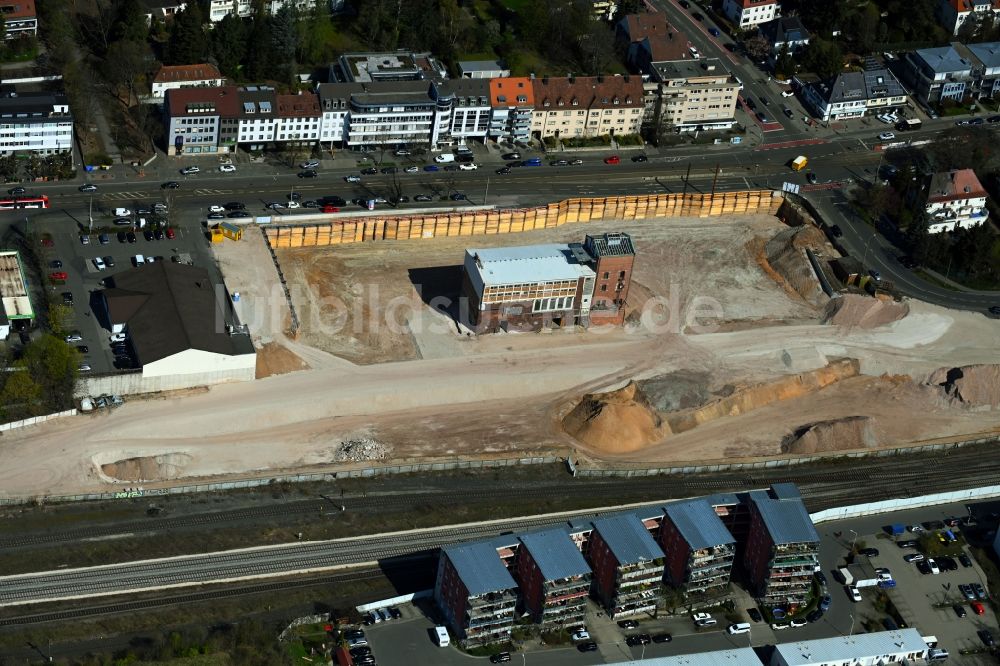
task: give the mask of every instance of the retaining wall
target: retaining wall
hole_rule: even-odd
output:
[[[979,488],[939,493],[915,497],[894,499],[858,505],[852,505],[830,508],[809,515],[814,523],[871,515],[874,515],[921,507],[995,497],[1000,496],[1000,484]]]
[[[381,240],[398,240],[512,233],[558,227],[564,224],[616,219],[629,221],[665,217],[708,217],[733,214],[750,214],[761,213],[776,215],[783,201],[782,193],[769,190],[747,190],[705,194],[679,194],[635,195],[595,198],[575,198],[533,208],[473,210],[406,215],[371,215],[314,224],[272,224],[262,229],[273,248],[313,247]]]
[[[54,419],[69,416],[75,416],[78,410],[74,408],[67,410],[61,412],[38,416],[16,421],[0,424],[0,432],[7,431],[40,423]]]

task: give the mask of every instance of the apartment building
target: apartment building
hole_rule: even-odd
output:
[[[905,104],[907,95],[905,91],[892,73],[886,68],[876,68],[863,71],[844,72],[831,79],[814,83],[803,87],[802,92],[805,103],[811,107],[816,116],[825,121],[862,117],[870,110],[879,113],[884,109]]]
[[[188,155],[213,154],[233,150],[236,144],[220,146],[221,117],[236,118],[239,110],[239,90],[235,85],[206,88],[190,88],[168,89],[165,95],[165,107],[168,113],[166,130],[168,155]]]
[[[534,105],[534,93],[531,79],[524,77],[509,77],[489,80],[489,101],[491,108],[491,117],[488,136],[497,141],[509,141],[528,142],[531,137],[532,116]]]
[[[933,233],[952,231],[958,228],[968,229],[984,223],[988,221],[989,212],[986,206],[987,193],[972,169],[963,169],[931,174],[927,191],[928,195],[925,207],[928,223],[928,232]]]
[[[362,83],[436,80],[440,81],[448,78],[447,67],[430,53],[417,53],[404,49],[387,52],[354,52],[341,55],[338,60],[329,66],[328,81],[333,82]]]
[[[614,17],[618,8],[618,4],[613,0],[591,0],[592,8],[592,18],[595,20],[602,20],[611,21]]]
[[[712,597],[727,592],[736,549],[736,540],[726,528],[714,509],[705,499],[700,498],[669,504],[665,508],[659,531],[659,542],[665,554],[665,577],[667,582],[677,588],[682,588],[688,596]]]
[[[273,88],[265,86],[247,86],[240,89],[238,94],[239,98],[238,116],[234,118],[223,118],[223,123],[232,126],[232,121],[235,121],[236,135],[236,143],[248,150],[255,151],[263,150],[274,141],[279,120],[276,110],[276,94]],[[227,132],[224,143],[230,145],[231,132]]]
[[[8,92],[0,96],[0,156],[35,154],[41,156],[67,152],[72,153],[73,137],[73,119],[66,96],[61,93],[37,92]]]
[[[740,87],[739,82],[732,76],[719,59],[714,59],[680,60],[652,63],[653,79],[660,84],[658,88],[658,112],[654,114],[664,124],[671,125],[677,132],[731,128],[735,123],[735,113]]]
[[[217,87],[225,84],[225,79],[216,66],[209,63],[198,63],[200,64],[173,66],[162,65],[154,76],[151,86],[151,95],[154,100],[162,101],[168,89],[172,89],[192,87]]]
[[[744,556],[744,564],[753,593],[764,603],[770,606],[795,609],[807,602],[812,590],[813,576],[819,564],[819,537],[794,484],[774,484],[768,491],[752,491],[747,494],[747,503],[750,513],[750,524]]]
[[[273,141],[292,145],[305,146],[315,145],[320,140],[322,115],[319,96],[315,93],[305,93],[301,92],[297,94],[280,94],[275,96],[275,101],[277,108],[277,120],[275,124]]]
[[[593,571],[593,593],[605,608],[610,618],[615,620],[655,609],[664,572],[664,554],[643,524],[636,516],[624,514],[593,520],[594,529],[590,536],[586,555]]]
[[[953,35],[957,35],[959,31],[967,21],[972,20],[978,23],[988,16],[992,16],[994,21],[1000,19],[1000,0],[939,0],[937,14],[940,24]]]
[[[441,127],[438,122],[439,103],[430,95],[430,82],[421,80],[363,84],[360,90],[353,91],[350,97],[346,133],[346,146],[357,149],[365,146],[430,145],[435,141]]]
[[[4,16],[5,40],[13,40],[23,36],[37,36],[38,30],[38,23],[34,0],[0,0],[0,13]]]
[[[971,63],[973,84],[971,91],[971,95],[978,99],[985,98],[995,98],[1000,92],[1000,42],[988,42],[983,43],[964,45],[959,43],[954,45],[960,55]]]
[[[345,141],[347,126],[347,119],[350,107],[350,96],[356,90],[362,90],[361,84],[331,83],[327,84],[319,84],[316,89],[319,96],[322,115],[321,124],[320,142],[332,149],[334,144],[341,144]]]
[[[434,590],[434,600],[441,611],[452,634],[468,646],[499,643],[509,640],[517,601],[517,584],[501,561],[495,546],[488,542],[475,542],[442,547]]]
[[[748,29],[774,19],[780,12],[778,0],[724,0],[722,6],[723,14],[740,29]]]
[[[472,78],[465,78],[432,83],[430,89],[431,96],[437,103],[437,128],[431,142],[439,146],[461,144],[471,139],[484,141],[489,131],[492,111],[490,99],[490,83],[488,79]]]
[[[906,72],[905,77],[913,92],[915,99],[925,105],[935,105],[945,100],[962,101],[972,86],[973,79],[971,62],[962,57],[953,44],[946,47],[920,49],[905,55]]]
[[[160,20],[165,21],[172,18],[178,13],[186,8],[187,4],[186,0],[146,0],[143,4],[143,10],[147,25],[151,25],[154,17]]]
[[[213,23],[220,21],[228,15],[232,14],[239,18],[247,18],[253,16],[256,3],[252,0],[209,0],[209,20]],[[315,0],[263,0],[262,6],[269,13],[275,13],[285,5],[289,5],[303,12],[311,10],[315,4]]]
[[[468,79],[482,79],[489,80],[495,78],[500,78],[509,77],[511,73],[504,63],[498,60],[485,60],[481,61],[459,61],[457,65],[459,72],[459,78]]]
[[[770,43],[772,55],[777,56],[786,47],[789,53],[794,54],[808,45],[811,37],[809,32],[797,15],[788,17],[778,17],[759,26],[757,31]]]
[[[563,528],[553,528],[520,536],[517,557],[517,577],[524,610],[530,614],[535,622],[550,627],[574,626],[583,623],[591,582],[591,570],[580,551]]]
[[[591,77],[543,77],[532,82],[535,104],[532,116],[531,132],[538,138],[553,137],[564,138],[638,134],[641,128],[643,113],[643,91],[641,77],[616,75]]]

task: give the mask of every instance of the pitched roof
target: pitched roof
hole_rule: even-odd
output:
[[[778,0],[742,0],[741,5],[743,9],[747,9],[753,7],[758,7],[765,6],[773,4],[777,4]]]
[[[524,77],[507,77],[490,79],[489,93],[491,106],[495,108],[522,107],[534,107],[534,92],[531,79]],[[524,102],[518,101],[519,97],[525,98]]]
[[[787,495],[782,488],[774,491],[752,491],[748,493],[750,501],[756,506],[759,514],[774,544],[786,544],[816,542],[820,540],[812,521],[800,497]]]
[[[517,587],[516,583],[501,561],[497,551],[487,542],[474,542],[442,547],[442,552],[446,555],[471,596],[477,596],[488,593],[509,590]]]
[[[234,355],[254,352],[248,336],[231,336],[226,333],[223,325],[227,320],[216,297],[216,288],[204,268],[160,261],[115,274],[112,279],[113,286],[102,291],[112,323],[126,323],[139,360],[144,365],[189,349],[195,349],[225,355]]]
[[[988,195],[972,168],[945,172],[939,172],[932,175],[928,192],[928,203],[935,203],[985,197]]]
[[[638,41],[650,35],[666,35],[670,30],[670,25],[667,20],[665,14],[661,12],[647,13],[629,14],[625,16],[623,20],[628,37],[630,41]]]
[[[544,580],[548,581],[588,574],[591,570],[580,552],[564,529],[548,529],[548,530],[522,535],[520,540],[539,569]]]
[[[302,118],[317,117],[321,116],[319,97],[317,93],[303,93],[284,95],[280,94],[276,96],[277,110],[277,115],[281,117],[297,117]]]
[[[469,60],[465,61],[460,61],[457,63],[460,70],[463,72],[488,71],[505,70],[506,68],[502,62],[498,60]]]
[[[979,0],[977,3],[972,0],[948,0],[948,4],[957,12],[970,12],[974,10],[974,5],[989,4],[991,8],[996,10],[1000,9],[1000,0]]]
[[[919,49],[914,52],[914,56],[925,63],[930,70],[935,73],[947,73],[971,70],[971,63],[962,57],[962,56],[954,46],[950,45],[945,47]]]
[[[695,550],[722,545],[735,543],[735,539],[724,525],[719,517],[705,499],[699,498],[670,504],[665,507],[666,515],[687,543],[691,549]]]
[[[646,38],[641,41],[641,46],[649,52],[651,63],[691,59],[691,54],[688,47],[690,43],[686,36],[679,32],[666,37],[655,36]]]
[[[201,63],[199,64],[172,66],[162,65],[153,79],[153,83],[165,83],[188,82],[223,79],[224,78],[216,66],[209,63]]]
[[[4,3],[5,10],[4,17],[8,19],[18,19],[31,18],[36,16],[35,4],[35,0],[17,0],[14,2]]]
[[[614,76],[582,77],[543,77],[532,82],[536,108],[545,107],[575,106],[583,109],[602,108],[643,107],[643,90],[641,76]]]
[[[987,68],[993,68],[1000,67],[1000,42],[990,42],[986,43],[972,44],[967,45],[968,50]]]
[[[593,521],[593,525],[620,565],[626,565],[635,564],[641,561],[651,561],[665,556],[663,552],[637,517],[633,515],[618,515]]]
[[[763,36],[769,40],[771,44],[790,42],[802,42],[810,39],[810,34],[797,16],[790,16],[788,17],[778,17],[770,21],[761,24],[758,29]]]
[[[189,87],[166,90],[165,103],[171,117],[191,115],[218,115],[226,117],[235,117],[239,111],[239,89],[235,86],[214,86],[210,87]]]

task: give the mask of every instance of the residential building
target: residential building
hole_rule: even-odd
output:
[[[664,554],[640,520],[634,515],[625,514],[593,520],[594,528],[588,542],[587,557],[593,571],[593,593],[606,609],[610,618],[615,620],[655,609],[664,571]]]
[[[490,542],[474,542],[442,547],[434,590],[434,599],[453,635],[468,646],[503,642],[509,640],[517,599],[517,584],[501,561],[495,547]]]
[[[247,86],[239,89],[237,115],[233,117],[225,116],[222,121],[227,130],[224,137],[220,139],[220,143],[230,149],[238,144],[248,150],[255,151],[263,150],[275,140],[277,128],[283,122],[276,111],[277,97],[275,90],[267,86]]]
[[[275,126],[273,141],[277,143],[284,143],[301,146],[309,146],[314,145],[319,141],[321,133],[320,127],[323,116],[318,93],[301,93],[297,94],[276,94],[277,118]]]
[[[239,18],[248,18],[254,15],[255,7],[255,2],[251,0],[209,0],[209,20],[213,23],[220,21],[228,15],[232,14]],[[300,11],[309,11],[315,4],[315,0],[262,0],[262,6],[267,12],[273,14],[286,5],[292,6]]]
[[[11,323],[20,320],[30,322],[34,319],[34,315],[21,261],[18,252],[13,250],[0,250],[0,339],[5,339],[9,336]]]
[[[995,98],[1000,91],[1000,42],[983,43],[964,45],[955,45],[961,55],[972,63],[974,84],[973,94],[977,99],[984,98]]]
[[[67,97],[61,93],[39,92],[7,92],[0,96],[0,154],[5,156],[32,154],[42,156],[72,151],[74,137],[73,130],[73,121]]]
[[[318,84],[316,90],[319,96],[322,115],[321,126],[320,142],[332,149],[334,144],[342,145],[346,139],[347,119],[349,112],[351,94],[356,90],[363,90],[361,84],[339,83]]]
[[[534,105],[534,93],[531,79],[524,77],[509,77],[490,79],[489,98],[492,112],[488,136],[496,141],[507,141],[528,142],[531,137],[532,116]]]
[[[231,151],[235,148],[235,144],[220,146],[221,118],[236,119],[239,112],[239,89],[235,86],[167,89],[165,96],[165,107],[168,113],[166,133],[166,143],[169,155],[185,155],[212,154]]]
[[[655,115],[659,122],[671,126],[677,131],[688,131],[731,128],[735,123],[735,113],[740,87],[739,81],[729,73],[720,60],[714,59],[684,60],[653,63],[653,77],[660,85],[657,90],[659,110]]]
[[[519,536],[520,545],[517,555],[517,577],[524,610],[530,614],[536,623],[552,627],[563,627],[583,624],[591,583],[591,570],[580,551],[563,528],[552,528]]]
[[[457,64],[459,72],[459,78],[468,79],[488,79],[509,77],[511,73],[506,67],[504,63],[498,60],[483,60],[479,61],[459,61]]]
[[[595,20],[604,20],[609,21],[613,20],[618,8],[617,3],[613,0],[591,0],[593,10],[592,17]]]
[[[748,507],[750,511],[750,524],[744,556],[744,564],[753,594],[770,607],[798,608],[807,602],[812,590],[813,575],[819,564],[819,537],[795,485],[773,484],[768,491],[751,491],[748,495]]]
[[[855,633],[851,635],[776,644],[771,655],[770,666],[840,666],[845,663],[854,666],[879,666],[887,664],[908,664],[921,663],[928,655],[928,646],[917,629],[910,628],[891,631],[882,631],[871,633]]]
[[[722,6],[723,14],[740,29],[746,29],[770,21],[776,17],[780,10],[778,0],[724,0]]]
[[[959,228],[968,229],[986,223],[989,213],[986,205],[987,193],[972,169],[963,169],[931,174],[925,210],[928,221],[928,232],[939,233]]]
[[[967,21],[972,20],[977,23],[991,13],[996,21],[1000,16],[1000,0],[939,0],[937,15],[941,25],[953,35],[957,35],[962,27]]]
[[[421,145],[430,146],[441,129],[438,123],[438,104],[430,95],[430,82],[423,80],[404,80],[391,82],[368,83],[351,93],[346,132],[347,147],[358,149],[367,146]]]
[[[443,80],[448,78],[446,66],[429,53],[415,53],[405,49],[388,52],[367,52],[347,53],[340,56],[338,60],[329,67],[328,82],[368,83],[377,82],[404,81]]]
[[[162,65],[154,76],[151,86],[151,94],[154,99],[161,100],[165,97],[166,90],[191,87],[216,87],[225,85],[225,79],[216,66],[208,63],[173,66]]]
[[[6,40],[13,40],[23,36],[37,36],[38,28],[38,23],[34,0],[0,0],[0,12],[3,16]]]
[[[535,104],[532,116],[531,132],[538,138],[552,137],[564,138],[638,134],[641,128],[643,113],[643,93],[641,77],[616,75],[591,77],[543,77],[532,82]]]
[[[779,17],[759,25],[758,31],[770,43],[773,56],[779,55],[783,49],[787,47],[789,53],[794,54],[809,44],[810,34],[797,15],[788,17]]]
[[[661,12],[651,13],[630,14],[623,17],[616,26],[617,39],[626,51],[626,62],[633,71],[641,73],[651,73],[651,63],[692,58],[691,44],[685,35],[667,22],[666,15]]]
[[[474,78],[464,78],[431,83],[430,95],[437,103],[436,133],[431,139],[434,144],[439,146],[461,144],[470,139],[484,141],[489,130],[491,120],[490,83],[488,79]]]
[[[127,332],[147,390],[177,388],[232,381],[249,381],[255,379],[256,353],[248,333],[239,323],[228,299],[221,301],[217,296],[217,286],[212,282],[206,269],[167,261],[158,261],[116,273],[105,281],[111,285],[100,292],[101,311],[96,313],[113,333]],[[218,290],[226,294],[224,284]]]
[[[173,18],[178,12],[183,11],[187,5],[187,0],[144,0],[143,7],[147,25],[151,25],[153,17],[155,17],[163,21]]]
[[[905,56],[906,74],[907,81],[913,91],[916,101],[926,105],[935,105],[945,100],[960,102],[971,88],[973,82],[972,63],[964,58],[952,44],[950,46],[917,50]]]
[[[879,112],[886,108],[903,105],[906,101],[906,93],[895,77],[888,69],[881,68],[862,71],[844,72],[833,78],[807,86],[802,89],[804,101],[811,107],[816,116],[825,121],[863,117],[870,109]]]
[[[665,508],[665,514],[660,526],[659,541],[665,555],[665,577],[667,582],[676,588],[683,588],[686,594],[710,597],[727,592],[736,549],[736,540],[730,533],[712,507],[705,499],[699,498],[669,504]]]

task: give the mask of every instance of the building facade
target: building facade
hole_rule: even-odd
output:
[[[777,56],[785,48],[793,55],[809,44],[810,34],[797,16],[778,17],[759,26],[759,32],[768,42],[771,46],[772,55]]]
[[[430,82],[418,80],[375,84],[364,84],[361,90],[353,92],[350,98],[346,132],[346,147],[355,148],[370,146],[390,146],[402,144],[410,146],[430,146],[440,129],[438,122],[438,103],[430,95]]]
[[[741,86],[718,59],[700,59],[652,63],[653,79],[660,84],[657,90],[659,99],[655,101],[659,109],[654,114],[658,122],[671,126],[677,131],[688,131],[731,128],[735,123],[735,111]]]
[[[879,113],[888,108],[905,104],[907,97],[906,92],[888,69],[881,68],[857,72],[845,72],[831,79],[805,86],[802,90],[803,98],[807,105],[811,107],[816,116],[825,121],[834,121],[842,119],[863,117],[869,110]]]
[[[288,145],[309,146],[315,145],[319,141],[321,134],[322,111],[319,96],[313,92],[287,95],[276,95],[277,117],[274,133],[274,141]]]
[[[960,102],[972,87],[972,64],[960,55],[953,45],[945,47],[921,49],[905,55],[906,78],[917,101],[926,105],[935,105],[946,100]]]
[[[520,536],[517,557],[517,578],[524,610],[530,614],[536,623],[549,627],[568,627],[583,624],[591,583],[591,570],[580,551],[564,530],[556,528]]]
[[[488,136],[496,141],[527,142],[531,137],[532,114],[534,107],[534,96],[532,80],[526,77],[509,77],[490,80],[489,87],[489,101],[491,108],[491,117]]]
[[[595,520],[593,530],[588,541],[587,557],[593,571],[593,595],[599,600],[611,619],[615,620],[655,610],[657,603],[658,594],[664,573],[664,554],[642,523],[636,517],[619,515]]]
[[[590,324],[595,325],[607,324],[622,325],[624,321],[635,256],[635,251],[629,234],[612,232],[598,236],[587,235],[582,248],[590,258],[594,274],[594,288],[590,306]]]
[[[41,156],[72,152],[73,140],[73,121],[67,97],[61,93],[35,92],[10,92],[0,97],[0,154],[5,156],[34,154]]]
[[[5,40],[13,40],[24,36],[37,37],[38,29],[38,22],[35,5],[35,0],[0,0],[0,12],[4,17]]]
[[[977,23],[991,14],[996,21],[1000,16],[1000,0],[940,0],[936,11],[941,25],[953,35],[957,35],[965,23],[971,20]]]
[[[840,666],[845,663],[854,666],[878,666],[888,664],[911,664],[920,663],[928,657],[929,648],[918,630],[912,628],[855,634],[830,638],[790,642],[775,645],[769,666]]]
[[[174,89],[190,87],[216,87],[225,85],[225,79],[214,64],[202,63],[192,65],[170,66],[163,65],[157,72],[151,84],[151,96],[157,100],[163,100],[168,89]]]
[[[736,549],[736,540],[726,528],[710,504],[703,499],[693,499],[667,505],[660,527],[659,542],[665,554],[665,579],[673,587],[683,589],[688,596],[713,597],[727,592]]]
[[[931,174],[925,210],[929,233],[939,233],[959,228],[968,229],[987,222],[989,214],[986,204],[988,195],[972,169],[965,169]]]
[[[186,8],[187,4],[186,0],[146,0],[144,3],[144,14],[147,25],[151,25],[154,17],[162,21],[170,20],[178,13],[182,11]]]
[[[779,13],[779,4],[777,0],[724,0],[722,6],[723,12],[729,20],[741,29],[751,28],[774,19]]]
[[[168,114],[166,130],[167,134],[166,143],[169,155],[192,155],[215,154],[232,150],[220,144],[221,118],[237,118],[239,106],[239,90],[235,85],[209,88],[190,88],[170,89],[166,91],[165,104]]]
[[[501,561],[495,547],[486,541],[442,547],[433,597],[452,634],[468,646],[501,643],[509,640],[517,602],[517,584]]]
[[[750,513],[750,524],[744,556],[744,564],[753,593],[761,602],[770,606],[796,609],[807,602],[811,593],[814,573],[819,565],[819,537],[797,490],[792,484],[775,484],[767,491],[753,491],[748,494],[748,506]]]
[[[641,128],[643,113],[643,91],[641,77],[616,75],[591,77],[545,77],[532,81],[535,105],[532,115],[531,131],[538,138],[555,137],[564,138],[638,134]]]
[[[488,79],[471,78],[467,79],[448,80],[440,83],[432,83],[430,90],[432,98],[437,102],[437,127],[436,136],[432,137],[434,144],[439,146],[461,144],[469,140],[485,141],[490,128],[492,109],[490,101],[490,83]]]

